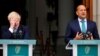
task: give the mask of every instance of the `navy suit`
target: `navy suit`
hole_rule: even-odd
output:
[[[1,29],[1,33],[3,33],[1,35],[2,39],[28,39],[29,37],[29,32],[27,27],[25,26],[21,26],[17,29],[16,34],[12,33],[9,31],[9,27],[5,26],[4,25]]]
[[[70,40],[71,40],[76,36],[77,32],[81,33],[80,25],[79,24],[78,19],[77,19],[73,21],[68,24],[67,30],[65,36],[65,40],[66,42]],[[88,31],[92,33],[94,39],[99,39],[99,37],[96,24],[95,22],[88,20],[87,21],[87,33]]]

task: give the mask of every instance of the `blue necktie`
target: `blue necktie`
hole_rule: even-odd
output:
[[[85,33],[86,33],[85,21],[83,20],[81,21],[82,25],[81,28],[82,26],[82,32]]]

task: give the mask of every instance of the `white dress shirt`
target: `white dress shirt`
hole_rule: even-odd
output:
[[[14,31],[14,29],[13,28],[9,28],[9,30],[12,34]],[[16,28],[15,33],[17,30]]]
[[[82,22],[81,21],[83,20],[78,17],[79,25],[82,32]],[[85,28],[87,31],[87,22],[86,18],[84,19],[85,23]]]

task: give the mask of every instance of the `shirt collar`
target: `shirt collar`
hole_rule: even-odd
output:
[[[78,16],[78,21],[81,22],[82,20],[82,18],[81,20]],[[84,21],[86,22],[87,20],[85,17]]]

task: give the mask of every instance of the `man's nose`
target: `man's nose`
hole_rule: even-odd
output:
[[[85,11],[82,11],[82,13],[85,13]]]

